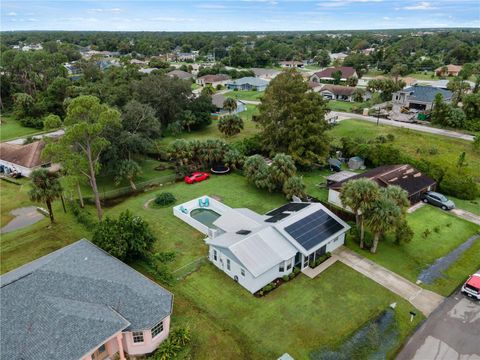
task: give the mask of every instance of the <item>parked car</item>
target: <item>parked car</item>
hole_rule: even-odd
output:
[[[422,199],[424,203],[428,203],[441,208],[444,210],[450,210],[455,208],[455,205],[453,201],[449,200],[442,194],[435,192],[431,191],[427,191],[429,192],[424,193]]]
[[[472,274],[462,287],[461,292],[465,294],[470,297],[480,300],[480,273]]]
[[[191,176],[186,176],[185,179],[184,179],[187,184],[192,184],[194,183],[203,181],[209,178],[210,174],[206,172],[195,172],[190,175]]]

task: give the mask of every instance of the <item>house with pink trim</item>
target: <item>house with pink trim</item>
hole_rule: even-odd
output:
[[[136,356],[152,353],[168,337],[173,306],[173,294],[88,241],[81,240],[5,274],[0,277],[1,318],[0,323],[0,359],[47,360],[96,360],[115,359],[125,360],[127,355]]]

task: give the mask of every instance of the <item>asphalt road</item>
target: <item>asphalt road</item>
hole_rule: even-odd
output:
[[[442,303],[411,338],[395,360],[480,360],[480,302],[471,299],[458,292],[457,292]]]

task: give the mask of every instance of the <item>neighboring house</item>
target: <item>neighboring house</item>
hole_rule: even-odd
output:
[[[337,61],[341,63],[345,60],[344,59],[349,55],[342,52],[338,53],[333,53],[329,54],[330,58],[330,59],[332,62]]]
[[[310,81],[319,83],[324,82],[330,82],[334,80],[332,74],[337,71],[341,71],[341,76],[340,81],[345,82],[350,78],[354,77],[359,78],[354,68],[350,67],[346,67],[342,66],[343,67],[330,67],[323,70],[315,73],[310,77]]]
[[[304,68],[304,63],[300,61],[282,61],[278,63],[280,64],[280,66],[284,68]]]
[[[197,56],[198,56],[198,51],[194,51],[190,52],[186,52],[188,53],[180,52],[176,53],[176,55],[175,57],[177,61],[195,61]]]
[[[212,95],[212,103],[216,108],[216,114],[221,115],[225,115],[230,113],[229,111],[225,110],[224,109],[223,105],[226,98],[223,94],[217,94],[219,93]],[[232,112],[232,114],[237,114],[246,110],[247,108],[246,104],[239,100],[236,101],[237,105],[237,109]]]
[[[138,70],[140,72],[144,74],[149,74],[154,71],[156,70],[160,70],[157,68],[142,68]]]
[[[450,102],[452,98],[453,94],[451,91],[431,86],[425,86],[415,85],[413,86],[407,87],[397,92],[393,93],[392,98],[393,107],[392,112],[397,112],[399,107],[423,111],[427,110],[431,110],[435,97],[439,93],[443,95],[443,100],[446,102]]]
[[[179,79],[186,80],[192,79],[193,77],[193,75],[188,72],[187,72],[180,70],[175,70],[168,72],[166,75],[170,77],[175,77]]]
[[[443,66],[436,69],[435,70],[435,74],[438,76],[444,77],[449,76],[458,76],[462,68],[462,66],[450,64],[449,65]]]
[[[319,92],[325,100],[337,100],[350,102],[354,102],[353,96],[357,88],[353,87],[327,84],[323,86]]]
[[[396,185],[407,191],[409,200],[413,204],[419,202],[423,193],[427,191],[435,190],[437,182],[414,168],[410,165],[406,164],[404,165],[389,165],[381,166],[360,174],[355,175],[329,185],[328,202],[340,207],[345,208],[342,204],[340,198],[341,187],[348,181],[364,178],[370,179],[376,182],[379,186],[384,187],[391,185]]]
[[[248,90],[265,91],[269,83],[269,81],[255,77],[245,77],[227,82],[226,87],[231,90]]]
[[[308,86],[312,92],[318,92],[326,85],[316,82],[314,82],[308,81]]]
[[[133,59],[129,61],[131,62],[129,63],[141,66],[145,66],[148,65],[149,62],[147,61],[137,59]]]
[[[0,173],[8,174],[15,173],[26,177],[30,176],[31,172],[41,167],[49,168],[50,164],[49,161],[42,160],[41,154],[45,146],[45,142],[40,140],[25,145],[9,143],[0,143]]]
[[[86,240],[81,240],[5,274],[0,277],[1,288],[0,292],[2,315],[0,319],[1,329],[1,346],[0,359],[5,360],[21,359],[26,360],[102,360],[107,358],[125,360],[125,353],[132,356],[142,355],[151,353],[168,337],[174,296],[169,292],[135,270]]]
[[[281,71],[273,69],[259,68],[251,68],[250,70],[254,73],[255,77],[260,78],[266,80],[271,80],[281,73]]]
[[[312,261],[328,252],[333,251],[344,243],[346,232],[350,229],[349,225],[339,218],[320,203],[289,203],[262,215],[245,208],[231,208],[212,198],[205,196],[174,207],[173,214],[208,236],[205,240],[209,247],[209,260],[218,268],[250,292],[255,293],[274,280],[292,272],[294,267],[306,269]]]
[[[215,88],[219,85],[224,86],[225,86],[227,82],[231,79],[229,75],[223,74],[217,74],[213,75],[205,75],[198,78],[197,77],[196,83],[201,86],[205,86],[210,85]]]

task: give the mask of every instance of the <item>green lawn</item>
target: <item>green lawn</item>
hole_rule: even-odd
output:
[[[77,223],[70,214],[64,214],[60,201],[56,201],[53,206],[56,223],[51,227],[50,221],[46,218],[31,226],[9,233],[0,235],[0,255],[1,273],[9,271],[17,267],[69,244],[84,237],[91,238],[90,233],[82,226]],[[30,187],[27,179],[23,179],[22,186],[15,185],[4,181],[0,181],[1,226],[6,225],[13,217],[8,213],[15,208],[29,206],[37,206],[46,207],[45,204],[40,204],[32,203],[28,198],[28,191]]]
[[[425,206],[408,215],[406,219],[414,232],[414,237],[410,243],[402,245],[396,245],[393,240],[393,236],[387,236],[385,240],[381,241],[376,254],[372,254],[366,250],[361,250],[356,243],[350,240],[346,241],[348,247],[366,257],[414,282],[418,279],[420,272],[425,268],[434,263],[437,259],[446,255],[480,230],[478,226],[432,206]],[[441,279],[430,285],[423,284],[424,287],[447,296],[471,273],[477,270],[480,266],[480,257],[474,255],[480,252],[480,242],[477,241],[475,245],[464,253],[445,274],[445,278]],[[430,233],[426,238],[422,235],[427,229]],[[368,235],[368,241],[372,236]]]
[[[259,101],[264,94],[264,92],[262,91],[250,91],[244,90],[246,91],[242,91],[238,90],[240,91],[230,91],[224,94],[224,95],[227,99],[229,97],[241,100]]]
[[[2,114],[0,122],[0,141],[10,140],[21,137],[24,137],[38,133],[43,131],[38,129],[26,127],[22,126],[21,123],[12,116],[8,115],[8,116]]]
[[[480,168],[480,153],[475,151],[471,143],[467,141],[432,134],[422,133],[413,130],[383,125],[377,126],[376,124],[353,119],[342,121],[329,132],[332,138],[339,139],[342,137],[372,139],[381,134],[385,135],[392,134],[396,137],[393,144],[398,147],[405,153],[415,158],[428,160],[434,163],[449,164],[455,168],[459,156],[462,152],[466,152],[466,158],[467,166],[473,173],[477,173]]]
[[[420,80],[438,80],[441,78],[437,76],[436,76],[433,71],[429,71],[431,72],[418,72],[412,73],[407,75],[407,77],[411,77]]]
[[[184,132],[180,135],[167,137],[161,141],[160,146],[165,147],[176,139],[196,140],[217,139],[219,138],[231,142],[237,141],[254,135],[259,131],[255,124],[252,120],[252,116],[258,112],[257,106],[248,104],[246,111],[239,113],[239,115],[244,121],[244,129],[238,134],[227,139],[218,129],[218,120],[214,119],[211,124],[201,131]]]
[[[192,343],[184,355],[188,358],[203,359],[248,359],[275,358],[287,351],[297,359],[308,359],[309,352],[326,347],[337,346],[358,328],[385,310],[390,303],[397,302],[396,319],[401,333],[390,357],[394,357],[394,353],[423,318],[418,315],[413,323],[409,322],[409,312],[412,306],[389,291],[342,264],[338,263],[314,280],[301,275],[262,299],[257,299],[209,263],[205,263],[195,272],[168,288],[175,294],[173,321],[174,326],[188,325],[192,330]],[[283,196],[258,190],[248,183],[244,177],[235,173],[227,176],[215,176],[204,182],[193,185],[179,183],[132,197],[112,208],[105,208],[105,215],[114,216],[127,209],[145,218],[156,235],[155,251],[176,251],[176,260],[169,266],[173,271],[207,255],[207,247],[203,240],[204,236],[173,215],[171,206],[163,208],[144,208],[144,204],[160,191],[171,191],[177,198],[177,204],[205,194],[218,196],[228,205],[234,207],[247,207],[261,214],[286,202]],[[5,272],[83,237],[91,238],[91,233],[77,224],[69,214],[63,215],[59,201],[54,206],[59,222],[50,228],[46,219],[23,230],[2,236],[1,271]],[[14,200],[20,205],[27,205],[26,193],[28,187],[19,188],[14,185],[2,182],[2,219]],[[146,273],[145,264],[139,262],[131,265]],[[342,290],[339,298],[339,285]]]
[[[327,108],[333,111],[338,111],[351,112],[354,107],[362,107],[364,103],[358,102],[348,102],[344,101],[330,100],[327,104]]]
[[[448,198],[455,202],[456,207],[463,210],[468,211],[477,215],[480,215],[480,198],[477,198],[473,200],[466,200],[460,199],[450,196]]]

